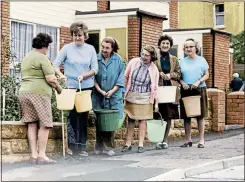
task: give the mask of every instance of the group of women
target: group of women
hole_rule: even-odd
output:
[[[160,112],[167,124],[165,135],[162,142],[156,144],[157,149],[168,149],[168,137],[171,125],[171,119],[184,118],[186,141],[181,147],[185,147],[192,146],[191,135],[191,126],[190,119],[186,115],[182,100],[179,98],[194,95],[201,95],[201,116],[197,117],[200,140],[198,145],[199,149],[204,147],[204,122],[203,118],[207,116],[207,98],[205,80],[208,80],[208,65],[205,59],[197,55],[199,48],[197,42],[193,39],[187,39],[184,45],[184,52],[188,55],[180,61],[175,57],[171,55],[169,51],[173,44],[173,40],[169,35],[164,35],[159,38],[158,45],[158,50],[155,46],[147,45],[142,48],[140,57],[133,58],[125,68],[124,62],[118,53],[119,47],[117,40],[112,37],[107,37],[102,40],[101,45],[101,52],[97,55],[93,46],[84,42],[88,39],[88,27],[82,22],[75,22],[70,27],[70,33],[73,38],[73,42],[64,46],[53,63],[46,56],[50,43],[52,43],[52,39],[49,35],[42,33],[38,34],[33,40],[32,44],[33,50],[24,57],[21,67],[22,77],[22,83],[19,96],[21,111],[21,120],[28,124],[28,138],[31,151],[31,162],[39,164],[52,164],[57,162],[47,157],[45,152],[48,138],[49,129],[53,126],[52,122],[51,101],[52,88],[56,89],[59,94],[62,90],[58,81],[65,82],[67,87],[79,91],[79,83],[81,86],[82,90],[92,90],[92,97],[93,109],[115,109],[119,110],[119,119],[123,119],[124,111],[128,117],[127,134],[125,144],[122,149],[122,152],[126,152],[132,149],[131,143],[134,132],[135,121],[139,121],[139,134],[138,153],[144,152],[144,139],[146,134],[147,120],[153,119],[155,112]],[[87,149],[87,129],[89,112],[77,113],[75,108],[70,111],[67,122],[71,129],[68,134],[68,140],[69,154],[77,153],[82,156],[88,156]],[[110,132],[100,131],[96,121],[96,139],[95,154],[103,153],[111,156],[115,154],[114,150],[114,132]],[[175,103],[162,104],[158,103],[158,87],[163,85],[174,86],[178,86]],[[62,63],[64,66],[64,74],[59,70]],[[178,109],[180,103],[180,116]]]

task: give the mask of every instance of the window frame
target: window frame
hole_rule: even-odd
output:
[[[216,28],[225,28],[225,7],[224,8],[224,12],[222,13],[216,13],[216,6],[221,5],[223,5],[224,7],[224,3],[216,3],[218,4],[214,4],[213,9],[214,16],[213,14],[214,26]],[[216,24],[217,22],[216,16],[223,16],[224,18],[224,24],[222,25],[218,25]]]

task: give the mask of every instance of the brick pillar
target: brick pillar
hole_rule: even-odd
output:
[[[226,108],[226,100],[225,102],[226,97],[225,92],[221,90],[215,89],[208,89],[208,98],[211,99],[212,109],[212,131],[220,132],[224,131],[225,127],[225,122],[226,118],[225,114]]]
[[[142,18],[142,47],[140,49],[146,45],[152,45],[157,46],[158,40],[160,36],[161,34],[162,36],[163,23],[163,19],[154,17],[144,16]]]
[[[128,18],[128,60],[130,60],[135,57],[138,57],[139,55],[140,46],[139,48],[140,39],[140,18],[136,15],[129,15]]]
[[[213,38],[211,34],[209,33],[204,33],[203,36],[203,57],[207,60],[209,67],[209,78],[206,82],[208,88],[211,88],[212,86],[212,72],[213,74],[212,66],[213,62],[212,61],[212,55],[213,43],[212,45]]]
[[[237,124],[245,126],[244,125],[244,116],[245,112],[244,105],[244,92],[233,92],[227,95],[227,101],[226,99],[227,105],[227,123],[225,124],[230,125]]]
[[[6,1],[1,1],[0,4],[0,12],[1,26],[0,24],[1,30],[0,32],[1,42],[0,48],[1,52],[1,75],[8,75],[9,73],[10,55],[9,56],[10,50],[10,3]]]
[[[170,1],[169,4],[169,21],[170,27],[171,29],[176,28],[178,28],[179,21],[178,18],[179,14],[178,9],[178,1]]]
[[[63,27],[63,25],[60,29],[60,49],[66,44],[68,44],[72,42],[72,37],[70,33],[69,27]],[[64,70],[63,63],[60,67],[61,72],[64,73]]]
[[[110,1],[102,0],[98,1],[97,2],[97,10],[100,11],[105,11],[110,10]]]

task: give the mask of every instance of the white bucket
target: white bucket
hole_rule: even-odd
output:
[[[62,89],[62,91],[59,95],[56,91],[55,94],[56,92],[56,96],[57,108],[60,110],[72,110],[74,108],[75,100],[76,89]]]
[[[158,103],[174,103],[176,100],[176,94],[177,86],[159,86],[158,91]]]
[[[200,100],[201,96],[188,96],[190,97],[186,97],[182,98],[185,109],[185,110],[187,117],[196,117],[201,115],[201,105]]]

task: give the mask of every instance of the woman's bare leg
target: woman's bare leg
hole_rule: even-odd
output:
[[[31,152],[31,156],[32,158],[36,158],[38,157],[37,146],[37,123],[28,123],[28,129],[27,134],[30,148]]]
[[[146,133],[146,121],[145,120],[141,120],[140,122],[139,120],[139,146],[143,147],[145,137]]]

